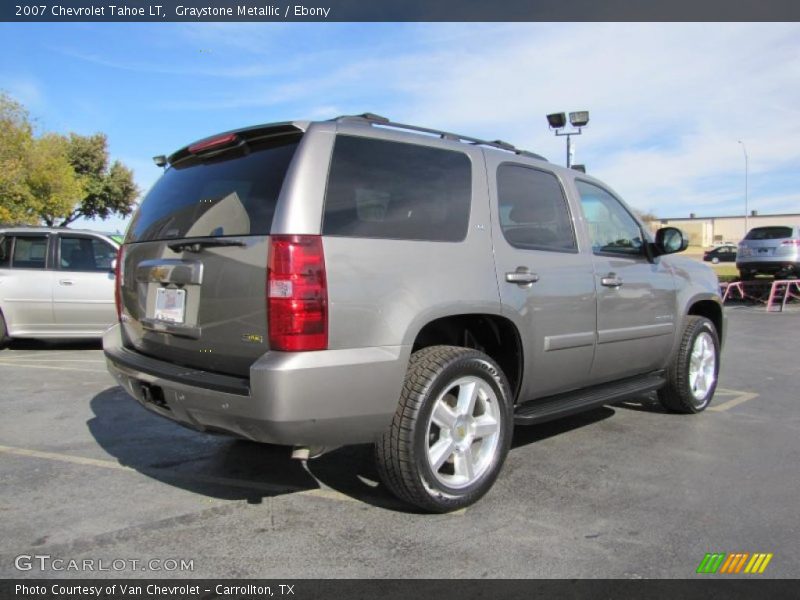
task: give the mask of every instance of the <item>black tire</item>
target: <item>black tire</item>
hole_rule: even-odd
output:
[[[3,316],[2,312],[0,312],[0,349],[6,347],[10,341],[10,337],[8,335],[6,323]]]
[[[711,321],[704,317],[690,315],[686,317],[684,328],[677,353],[667,370],[667,384],[658,393],[659,400],[666,409],[676,412],[689,414],[701,412],[706,409],[713,397],[717,384],[719,369],[719,338],[715,327]],[[694,390],[691,382],[690,367],[692,360],[692,353],[701,336],[705,343],[711,346],[709,350],[713,351],[713,381],[701,386],[698,379]],[[703,378],[704,384],[708,378]]]
[[[411,357],[400,399],[392,424],[376,445],[376,463],[381,479],[391,492],[401,499],[426,511],[441,513],[459,509],[474,503],[490,489],[499,474],[509,449],[513,432],[513,408],[507,379],[500,368],[491,358],[476,350],[451,346],[433,346],[415,352]],[[461,415],[459,405],[452,406],[452,415],[467,421],[459,421],[450,428],[438,427],[432,414],[435,406],[456,400],[451,391],[471,384],[474,380],[477,399],[472,402],[473,407]],[[456,465],[473,464],[472,457],[481,457],[481,467],[473,473],[474,479],[451,485],[443,480],[459,478]],[[434,470],[429,454],[437,443],[459,447],[451,452],[438,469]],[[490,421],[496,417],[496,432],[484,437],[469,434],[475,431],[475,420],[485,417]]]

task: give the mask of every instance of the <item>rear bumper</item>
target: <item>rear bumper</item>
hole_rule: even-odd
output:
[[[736,267],[741,270],[752,270],[764,273],[773,273],[792,270],[800,273],[800,259],[793,257],[771,256],[773,257],[751,258],[736,261]]]
[[[410,350],[402,346],[396,346],[295,353],[268,352],[251,366],[249,380],[190,369],[139,354],[123,347],[119,325],[115,325],[104,334],[103,343],[108,369],[122,387],[148,410],[197,430],[222,432],[254,441],[286,445],[338,445],[373,441],[389,427],[398,402]]]

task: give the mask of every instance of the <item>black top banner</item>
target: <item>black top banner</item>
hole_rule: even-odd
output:
[[[495,0],[402,0],[376,2],[372,0],[305,0],[301,3],[288,3],[284,0],[155,0],[148,2],[125,0],[61,0],[49,1],[13,0],[0,6],[0,22],[39,22],[280,22],[530,22],[601,21],[635,22],[648,21],[716,22],[733,21],[800,21],[800,3],[796,0]]]

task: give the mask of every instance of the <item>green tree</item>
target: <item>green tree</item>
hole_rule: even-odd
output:
[[[34,140],[29,159],[29,169],[26,181],[32,200],[29,205],[37,211],[39,218],[50,226],[65,215],[70,214],[77,199],[84,195],[84,182],[78,175],[70,162],[68,153],[69,143],[65,137],[55,134],[47,134]]]
[[[43,215],[45,222],[52,225],[58,221],[59,226],[66,226],[80,217],[105,219],[116,213],[125,216],[131,213],[139,191],[134,182],[132,171],[117,160],[109,166],[107,137],[101,133],[85,136],[71,133],[68,140],[67,151],[70,163],[83,185],[83,194],[79,202],[75,203],[70,210],[51,220]]]
[[[85,136],[72,133],[67,137],[51,133],[37,136],[26,108],[5,94],[0,92],[0,223],[13,224],[34,224],[43,222],[50,226],[66,226],[81,217],[105,219],[116,213],[124,216],[131,213],[139,191],[134,182],[132,171],[119,161],[110,163],[106,136],[101,133]]]
[[[37,214],[32,205],[32,197],[26,181],[29,168],[30,155],[33,144],[33,129],[27,112],[23,106],[4,94],[0,93],[0,223],[15,224],[29,224],[38,222]]]

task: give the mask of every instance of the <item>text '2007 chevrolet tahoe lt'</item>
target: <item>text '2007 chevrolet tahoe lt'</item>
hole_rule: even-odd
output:
[[[167,169],[142,202],[131,223],[117,262],[117,324],[107,331],[103,343],[109,369],[121,386],[151,411],[192,428],[293,447],[300,457],[344,444],[375,443],[378,472],[395,495],[424,510],[442,512],[472,504],[491,488],[508,453],[514,424],[534,424],[656,390],[665,408],[693,414],[705,410],[715,392],[724,320],[716,275],[703,263],[668,255],[685,250],[688,241],[678,229],[662,228],[653,239],[614,192],[600,181],[509,145],[398,123],[367,113],[323,122],[287,122],[246,128],[207,138],[160,159]]]

